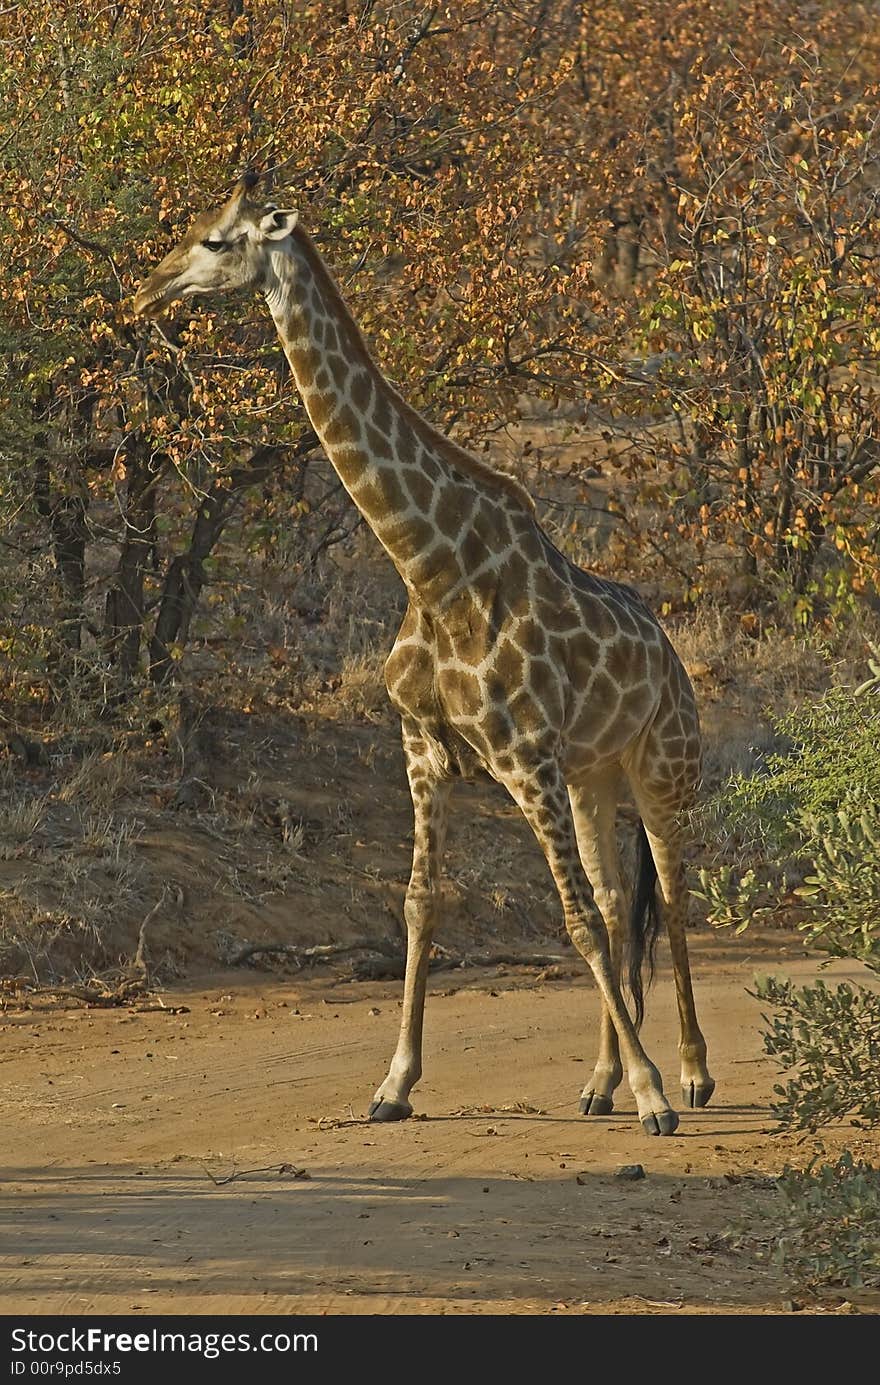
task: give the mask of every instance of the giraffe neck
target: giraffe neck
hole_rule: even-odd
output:
[[[441,434],[404,401],[379,370],[330,273],[309,236],[299,227],[272,252],[264,293],[310,421],[348,493],[388,553],[408,588],[431,607],[467,583],[512,541],[508,513],[530,516],[530,503],[513,480],[492,472]]]

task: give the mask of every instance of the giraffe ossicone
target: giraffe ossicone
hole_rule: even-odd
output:
[[[395,1055],[369,1109],[373,1120],[399,1120],[411,1114],[410,1092],[421,1075],[422,1030],[429,951],[436,922],[448,801],[453,781],[481,768],[503,784],[525,815],[549,862],[571,939],[595,976],[602,998],[599,1055],[579,1105],[585,1115],[608,1115],[625,1069],[643,1126],[650,1134],[670,1134],[679,1123],[637,1033],[643,1010],[641,966],[651,953],[662,910],[670,941],[680,1025],[681,1086],[686,1105],[705,1106],[714,1088],[695,1011],[685,934],[686,888],[682,856],[683,817],[700,777],[700,732],[693,689],[668,639],[636,591],[576,568],[543,533],[523,487],[463,450],[410,407],[380,371],[323,259],[293,210],[251,200],[257,179],[246,174],[223,207],[202,214],[138,290],[134,311],[155,316],[179,298],[240,288],[263,292],[309,418],[339,478],[396,567],[409,595],[409,607],[386,665],[386,687],[399,713],[415,822],[412,871],[404,903],[408,945],[401,1028]],[[616,808],[624,779],[628,779],[641,817],[636,887],[630,911],[621,879],[615,831]],[[627,963],[636,1023],[622,999],[621,977]]]

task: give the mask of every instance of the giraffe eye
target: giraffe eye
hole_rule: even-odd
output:
[[[227,242],[222,240],[217,241],[205,240],[201,242],[203,247],[213,253],[220,253],[230,248]]]

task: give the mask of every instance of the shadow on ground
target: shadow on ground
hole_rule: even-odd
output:
[[[242,1172],[218,1187],[205,1168],[152,1169],[121,1165],[69,1169],[62,1175],[38,1168],[7,1169],[3,1177],[8,1193],[27,1193],[27,1206],[6,1202],[4,1277],[18,1299],[66,1289],[72,1297],[119,1296],[121,1305],[151,1307],[150,1296],[158,1294],[167,1302],[196,1291],[209,1313],[215,1300],[235,1297],[257,1312],[260,1297],[313,1302],[321,1294],[445,1300],[450,1312],[459,1304],[523,1300],[597,1305],[627,1297],[670,1308],[692,1304],[727,1309],[767,1304],[781,1293],[775,1274],[755,1253],[705,1225],[745,1229],[758,1236],[768,1205],[776,1196],[768,1179],[657,1176],[631,1182],[610,1175],[559,1169],[554,1177],[373,1178],[318,1171]]]

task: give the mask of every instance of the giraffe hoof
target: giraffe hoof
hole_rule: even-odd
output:
[[[611,1114],[613,1110],[613,1098],[603,1094],[589,1093],[581,1097],[579,1104],[579,1112],[585,1116],[606,1116]]]
[[[657,1113],[652,1113],[640,1120],[647,1134],[653,1136],[673,1134],[678,1127],[679,1121],[677,1113],[672,1109]]]
[[[412,1107],[407,1103],[384,1100],[374,1100],[371,1104],[368,1111],[368,1119],[372,1122],[385,1122],[402,1121],[412,1115]]]
[[[700,1083],[692,1081],[686,1084],[682,1084],[682,1092],[684,1104],[691,1108],[699,1108],[704,1107],[709,1103],[715,1088],[715,1082],[711,1078],[704,1082]]]

